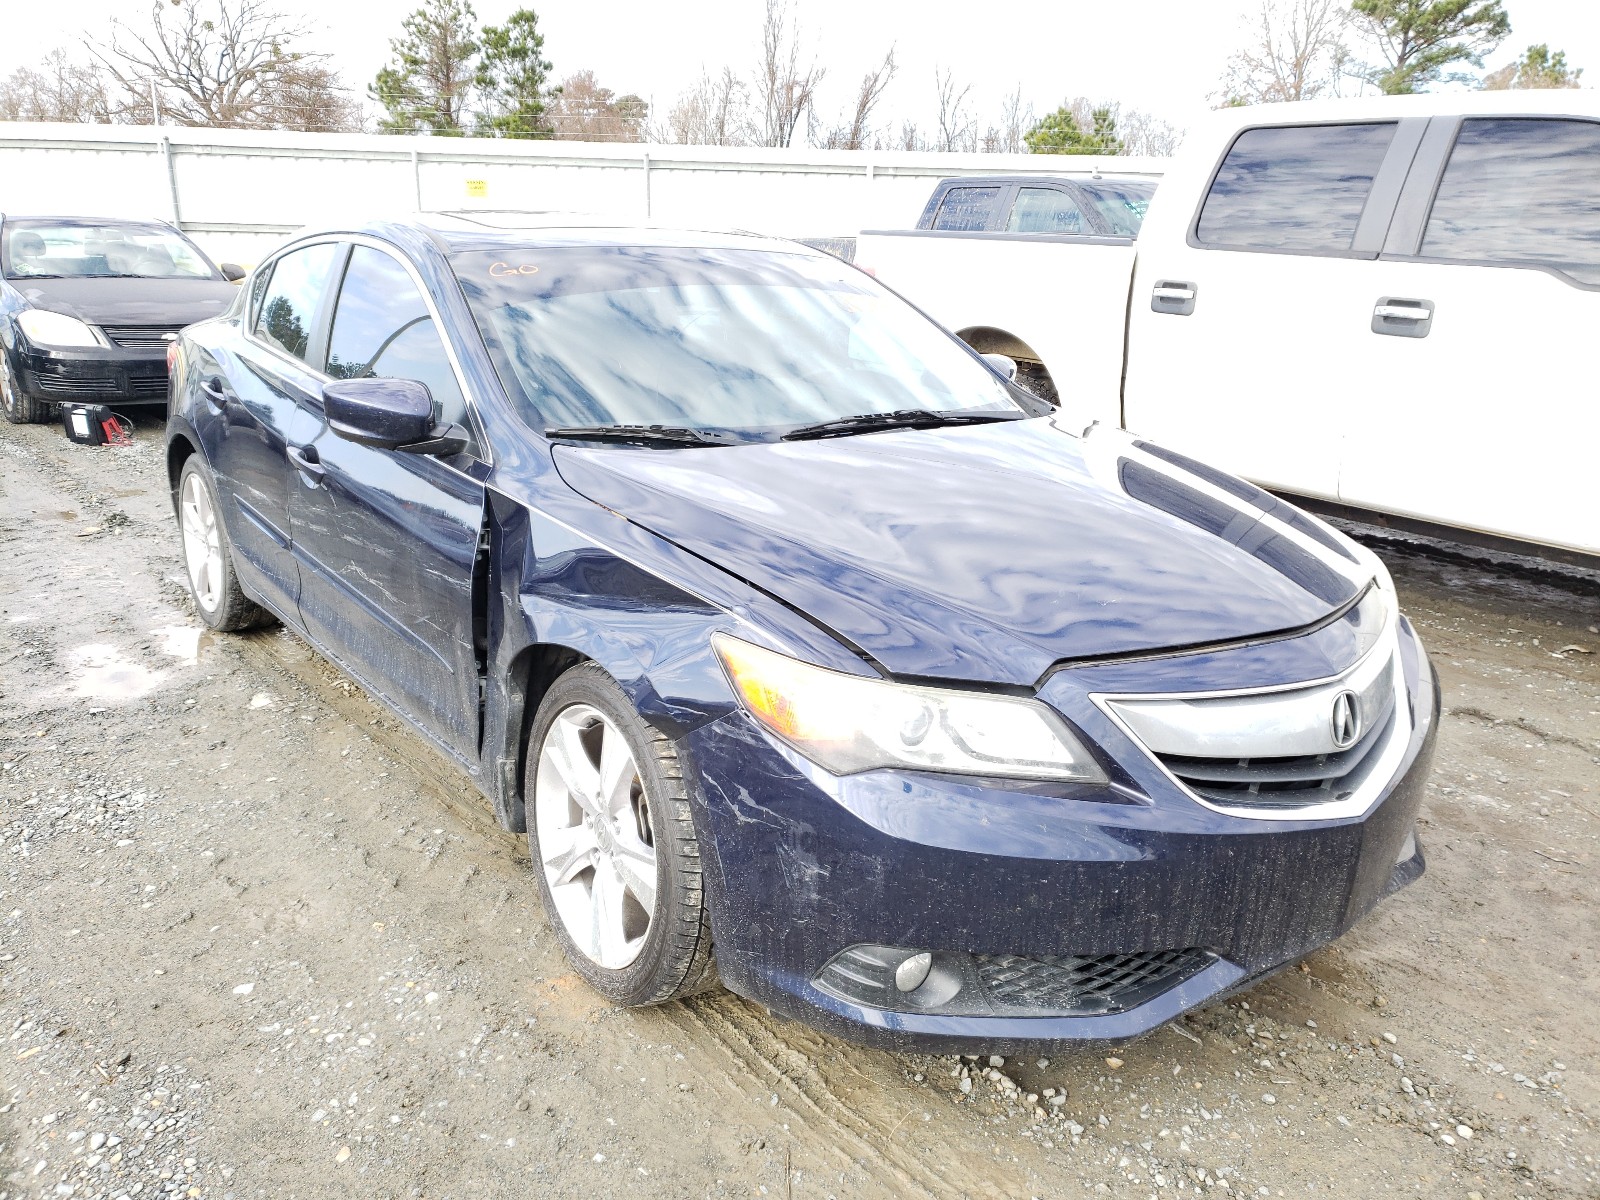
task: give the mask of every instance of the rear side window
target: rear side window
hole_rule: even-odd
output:
[[[333,264],[336,248],[334,243],[322,243],[291,252],[277,260],[257,309],[254,331],[258,339],[306,362],[310,336],[318,309]]]
[[[1260,128],[1245,131],[1235,140],[1207,194],[1196,232],[1200,244],[1231,248],[1323,253],[1349,250],[1375,175],[1397,128],[1391,123]]]
[[[1498,118],[1465,120],[1438,189],[1421,249],[1422,257],[1489,262],[1546,264],[1588,284],[1600,284],[1600,124],[1580,120]]]
[[[998,186],[981,187],[959,187],[950,189],[944,196],[933,224],[933,229],[951,231],[980,231],[988,228],[991,214],[998,203],[1001,190]]]
[[[466,402],[437,329],[418,288],[405,268],[387,253],[360,244],[353,249],[341,289],[329,337],[328,373],[338,379],[369,377],[410,379],[428,386],[441,422],[465,424]]]
[[[1074,200],[1064,192],[1049,188],[1021,187],[1012,210],[1007,229],[1012,232],[1033,233],[1078,234],[1091,232],[1087,221]]]

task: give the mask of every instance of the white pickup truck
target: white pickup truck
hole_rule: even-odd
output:
[[[960,181],[940,185],[950,202],[967,204],[967,230],[939,229],[863,232],[854,260],[982,351],[1009,355],[1077,417],[1114,423],[1326,511],[1470,540],[1538,546],[1545,553],[1591,565],[1600,560],[1600,364],[1590,338],[1600,338],[1600,93],[1535,90],[1379,98],[1220,110],[1190,130],[1134,238],[1085,233],[1011,232],[1023,188],[995,189],[991,202],[1011,207],[1012,219],[973,220]]]

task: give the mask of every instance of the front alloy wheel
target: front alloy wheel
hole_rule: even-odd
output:
[[[559,675],[545,694],[533,721],[524,781],[529,847],[544,906],[569,962],[588,984],[614,1001],[633,1006],[653,1004],[703,991],[717,983],[698,843],[682,765],[672,742],[643,718],[616,682],[594,662],[582,662]]]
[[[578,947],[600,967],[618,971],[635,961],[644,945],[656,905],[658,865],[649,816],[649,805],[634,757],[622,733],[597,709],[580,703],[558,713],[540,749],[535,787],[535,814],[542,869],[560,920]]]

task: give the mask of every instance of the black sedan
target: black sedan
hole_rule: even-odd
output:
[[[161,222],[69,217],[0,215],[0,406],[9,422],[25,423],[49,419],[62,401],[95,401],[118,404],[165,404],[167,399],[166,349],[183,326],[218,315],[232,300],[242,270],[232,264],[215,265],[178,229]]]

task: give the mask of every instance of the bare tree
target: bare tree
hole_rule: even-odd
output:
[[[667,116],[664,127],[659,126],[651,132],[653,140],[692,145],[736,146],[749,144],[753,135],[748,85],[728,67],[724,67],[720,75],[714,78],[705,70],[696,86],[680,95]]]
[[[1228,60],[1216,99],[1223,105],[1309,100],[1336,88],[1348,58],[1343,39],[1350,16],[1337,0],[1260,0],[1260,7],[1249,19],[1249,42]]]
[[[1035,122],[1033,107],[1031,101],[1024,106],[1021,83],[1002,102],[999,152],[1007,153],[1023,153],[1028,151],[1023,138]]]
[[[822,144],[827,148],[857,150],[867,148],[867,142],[871,134],[871,116],[896,72],[895,48],[891,46],[881,64],[864,76],[859,87],[853,111],[847,110],[845,116],[825,138]]]
[[[787,0],[767,0],[763,39],[763,59],[757,75],[756,90],[762,106],[763,124],[763,146],[790,147],[801,119],[812,120],[816,90],[826,71],[813,60],[808,67],[801,68],[800,35],[798,24],[791,28]]]
[[[220,127],[292,127],[295,113],[338,109],[339,95],[324,94],[336,88],[335,75],[322,65],[329,56],[288,49],[309,31],[268,6],[266,0],[219,0],[203,6],[200,0],[153,4],[149,29],[141,32],[120,19],[113,19],[109,42],[87,43],[121,94],[115,102],[118,112],[133,120],[148,112],[154,88],[163,119],[175,124]]]
[[[636,142],[644,140],[647,106],[643,98],[630,94],[616,97],[610,89],[600,86],[593,70],[584,70],[567,77],[559,86],[548,107],[547,115],[557,139],[616,142]]]
[[[930,145],[922,135],[916,122],[910,120],[902,122],[898,136],[891,148],[909,151],[925,151],[931,149]]]
[[[967,109],[967,102],[971,89],[970,83],[957,89],[952,69],[939,66],[936,70],[936,86],[938,102],[939,140],[938,150],[946,151],[963,151],[976,149],[975,124]]]
[[[1118,114],[1118,133],[1124,143],[1124,154],[1158,157],[1169,157],[1175,153],[1182,140],[1182,132],[1169,122],[1137,110],[1128,110]]]
[[[95,65],[72,62],[64,50],[58,48],[47,54],[39,64],[40,69],[20,68],[0,82],[0,120],[78,123],[108,123],[112,120],[110,99],[107,93],[105,77]]]
[[[270,127],[309,132],[358,132],[365,122],[362,106],[342,83],[336,73],[319,61],[302,59],[283,71],[271,108],[268,122]]]

